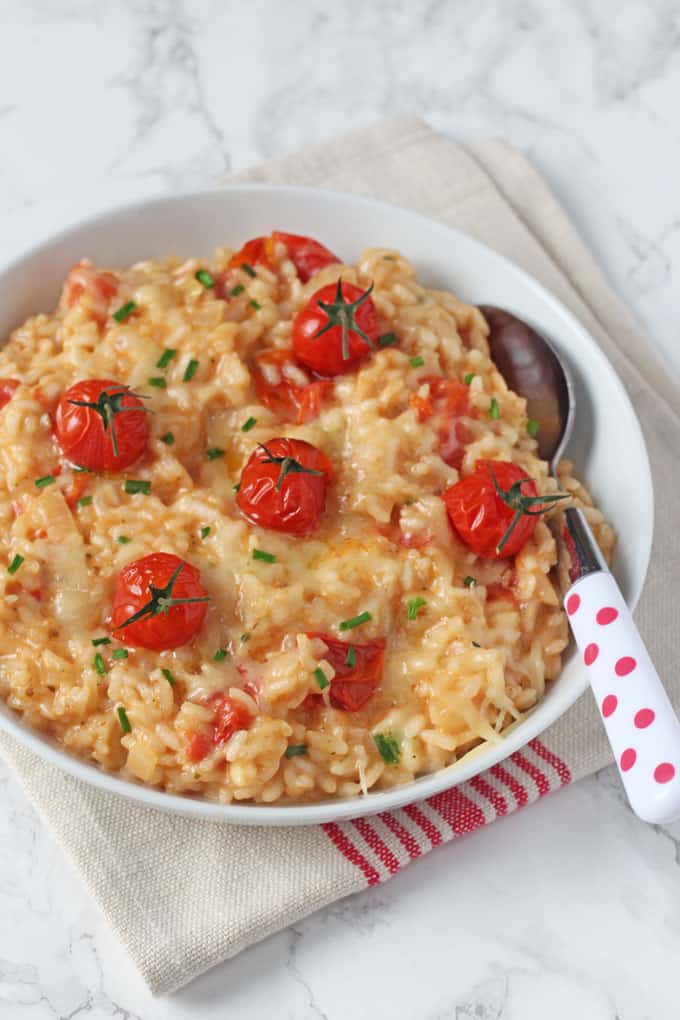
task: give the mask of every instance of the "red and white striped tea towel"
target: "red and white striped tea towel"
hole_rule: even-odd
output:
[[[175,817],[96,791],[44,764],[7,737],[0,734],[0,751],[16,771],[27,792],[75,865],[152,990],[158,994],[176,989],[215,964],[336,899],[385,880],[409,862],[610,762],[610,755],[591,697],[586,695],[542,737],[465,785],[404,809],[352,822],[299,829],[242,828]],[[465,230],[508,255],[536,276],[579,316],[612,360],[635,404],[645,430],[654,470],[658,520],[652,564],[637,620],[677,705],[680,689],[672,645],[679,631],[680,534],[663,508],[675,505],[674,485],[680,469],[680,395],[610,289],[545,184],[521,155],[500,141],[462,147],[434,133],[420,120],[390,121],[245,174],[248,179],[295,182],[375,194],[402,205],[417,208]]]

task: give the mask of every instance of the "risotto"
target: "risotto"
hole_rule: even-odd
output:
[[[84,261],[70,271],[56,310],[30,318],[11,335],[0,353],[0,540],[7,567],[0,572],[0,696],[27,724],[55,739],[63,749],[114,773],[169,791],[224,801],[297,802],[354,795],[407,782],[450,764],[481,742],[501,740],[503,730],[535,705],[559,670],[569,636],[559,597],[556,544],[545,518],[525,510],[559,514],[561,492],[583,507],[607,556],[614,536],[567,462],[561,464],[560,489],[537,454],[536,427],[489,357],[483,315],[450,293],[426,290],[399,252],[371,249],[347,266],[316,242],[276,232],[235,252],[220,248],[210,262],[175,258],[104,271]]]

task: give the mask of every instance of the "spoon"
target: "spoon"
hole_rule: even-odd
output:
[[[606,730],[630,804],[638,816],[649,823],[665,823],[680,817],[680,725],[615,579],[606,566],[590,528],[580,508],[568,507],[563,512],[564,524],[558,539],[568,551],[570,586],[563,598],[566,613]],[[568,369],[549,342],[520,318],[496,306],[479,306],[490,328],[488,340],[493,360],[511,389],[526,399],[528,416],[539,423],[538,435],[539,455],[548,462],[553,478],[571,433],[575,416],[574,388]]]

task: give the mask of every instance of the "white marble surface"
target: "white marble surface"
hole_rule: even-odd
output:
[[[60,225],[105,205],[162,191],[208,184],[223,173],[391,113],[417,113],[455,137],[503,135],[524,149],[544,172],[612,278],[673,367],[680,372],[677,296],[680,279],[680,214],[677,201],[680,160],[680,8],[676,0],[457,0],[356,2],[135,0],[0,0],[0,263]],[[664,1020],[680,1016],[675,976],[680,945],[680,825],[658,830],[635,821],[623,803],[615,775],[607,772],[436,853],[381,888],[329,909],[208,974],[169,1000],[152,999],[12,778],[0,766],[0,1019],[25,1020],[84,1017],[159,1020],[280,1017],[340,1020],[386,1016],[408,1020]]]

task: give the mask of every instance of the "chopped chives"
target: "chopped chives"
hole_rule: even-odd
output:
[[[235,297],[239,296],[245,289],[244,284],[238,284],[230,290],[230,296]]]
[[[257,311],[261,310],[262,306],[261,304],[254,299],[251,299],[249,303],[252,308]]]
[[[356,666],[356,651],[354,646],[350,645],[347,652],[345,659],[345,663],[348,667],[353,668]]]
[[[528,434],[532,437],[536,437],[539,431],[540,425],[538,421],[530,418],[527,422],[526,430]]]
[[[238,493],[240,489],[240,481],[232,485],[233,491]]]
[[[377,342],[380,347],[385,347],[393,345],[397,342],[397,338],[396,334],[392,332],[388,332],[379,336]]]
[[[498,403],[496,398],[494,397],[490,400],[489,412],[488,410],[489,417],[493,420],[498,420],[500,417],[500,412]]]
[[[249,641],[251,636],[250,633],[245,633],[241,634],[240,639],[241,643],[245,643]]]
[[[472,643],[473,647],[477,648],[481,648],[481,645],[478,643],[474,641],[470,642]]]
[[[246,274],[252,278],[256,277],[256,272],[248,263],[244,262],[245,263],[241,263],[240,267]]]
[[[410,363],[413,368],[421,367],[424,363],[424,358],[421,356],[417,356],[410,359]]]
[[[122,731],[126,734],[130,733],[132,728],[130,723],[125,709],[122,705],[117,708],[117,714]]]
[[[127,544],[131,541],[131,537],[124,535],[119,535],[116,539],[117,543],[122,545]]]
[[[98,651],[94,657],[93,663],[95,671],[101,676],[106,675],[107,669],[102,656]]]
[[[385,764],[391,765],[395,765],[399,763],[401,756],[401,752],[399,744],[395,738],[389,735],[378,733],[373,735],[376,746]]]
[[[223,456],[225,451],[223,449],[216,447],[211,447],[206,450],[206,455],[208,460],[212,460],[217,459]]]
[[[209,536],[209,535],[211,531],[211,527],[209,526],[205,526],[200,529],[200,535],[202,539],[204,539]]]
[[[407,603],[407,620],[416,620],[419,610],[427,604],[427,600],[421,597],[417,597],[409,600]]]
[[[74,472],[79,473],[92,473],[90,469],[86,467],[75,464],[71,465],[71,467]]]
[[[127,494],[140,494],[149,495],[151,491],[151,481],[141,480],[133,480],[127,479],[124,484],[124,489]]]
[[[161,437],[161,441],[167,445],[173,445],[175,441],[175,438],[172,432],[168,431]]]
[[[101,637],[96,639],[92,639],[91,643],[95,647],[111,644],[111,639],[108,637]]]
[[[303,744],[296,745],[289,745],[284,753],[284,756],[289,759],[298,756],[306,754],[307,750],[307,745]]]
[[[199,363],[196,359],[191,359],[188,363],[184,372],[183,381],[186,382],[190,381],[194,376],[198,367]]]
[[[317,681],[319,687],[322,691],[330,684],[326,676],[321,667],[317,667],[313,672],[313,675]]]
[[[276,563],[276,555],[257,549],[253,549],[252,554],[253,560],[257,560],[269,563]]]
[[[118,648],[112,651],[112,658],[115,660],[120,660],[127,659],[129,653],[127,649],[123,648]]]
[[[167,389],[167,380],[163,377],[149,377],[148,380],[148,384],[152,387],[163,389]]]
[[[340,632],[353,629],[372,619],[372,614],[369,612],[364,612],[353,618],[340,622],[339,627]]]
[[[223,648],[218,648],[214,654],[213,659],[216,662],[222,662],[227,658],[228,654],[227,650]]]
[[[170,670],[166,668],[162,668],[161,671],[164,677],[170,685],[172,687],[175,683],[175,679],[173,675]]]
[[[476,585],[476,579],[469,575],[464,578],[463,583],[466,587],[470,588]]]
[[[55,479],[53,475],[48,475],[35,480],[34,484],[38,488],[42,488],[54,483]]]
[[[13,558],[10,564],[7,569],[10,575],[14,575],[18,570],[24,562],[25,558],[19,554],[16,554]]]
[[[117,322],[121,323],[138,307],[134,301],[130,300],[121,306],[117,311],[113,313],[113,317]]]
[[[215,287],[216,282],[213,276],[205,269],[199,269],[195,274],[195,278],[207,289]]]
[[[77,501],[77,507],[83,507],[91,505],[93,501],[93,497],[90,495],[79,498]]]
[[[255,425],[257,423],[257,419],[251,416],[246,421],[241,427],[241,432],[247,432],[251,430]]]
[[[475,373],[472,372],[468,372],[464,377],[464,384],[468,387],[475,376]]]
[[[164,369],[168,366],[171,360],[175,357],[176,353],[176,349],[165,349],[160,357],[156,363],[156,367]]]

